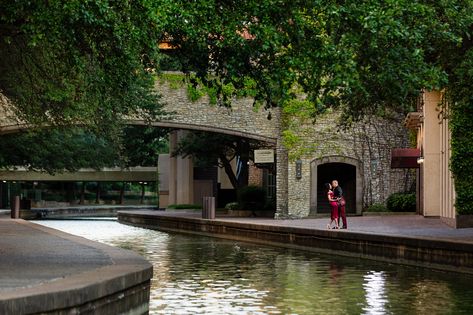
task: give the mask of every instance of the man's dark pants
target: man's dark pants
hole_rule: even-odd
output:
[[[342,228],[347,228],[346,212],[345,205],[341,206],[342,205],[338,205],[338,212],[339,214],[338,223],[340,227],[340,218],[342,218],[343,225]]]

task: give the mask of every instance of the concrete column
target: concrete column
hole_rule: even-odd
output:
[[[193,164],[191,158],[172,157],[171,155],[169,163],[169,204],[190,204],[194,203],[193,180]],[[170,154],[174,151],[180,138],[184,137],[186,132],[180,130],[171,132],[170,137]]]
[[[421,166],[422,170],[422,174],[421,178],[422,184],[423,216],[440,216],[441,210],[441,168],[440,164],[441,160],[441,126],[439,122],[437,106],[439,105],[441,99],[440,92],[434,92],[426,92],[424,95],[424,103],[423,114],[424,118],[422,132],[423,141],[422,154],[424,158],[424,162]]]
[[[169,204],[177,204],[177,187],[176,183],[177,179],[177,158],[172,156],[173,151],[176,149],[177,143],[177,131],[173,131],[170,133],[169,150],[170,154],[169,161],[169,189],[169,195],[168,200]]]
[[[177,204],[193,204],[194,202],[193,172],[193,163],[191,158],[185,158],[177,157],[176,182],[176,192]],[[187,132],[180,130],[177,134],[178,141],[185,136]]]

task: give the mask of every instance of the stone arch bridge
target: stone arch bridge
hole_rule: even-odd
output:
[[[243,98],[233,99],[231,107],[225,107],[212,104],[206,94],[194,102],[189,99],[186,87],[174,87],[169,82],[157,80],[156,89],[160,94],[164,105],[164,110],[167,114],[157,120],[150,123],[139,117],[128,118],[127,123],[131,125],[149,125],[180,130],[198,130],[233,135],[265,142],[268,146],[276,149],[276,157],[277,183],[276,187],[277,203],[277,213],[282,215],[287,213],[287,187],[282,186],[282,181],[285,177],[284,173],[279,174],[281,169],[287,171],[287,155],[282,148],[280,137],[280,110],[276,108],[267,110],[253,106],[253,98]],[[179,194],[183,195],[189,194],[192,188],[187,184],[178,179],[186,176],[192,166],[187,159],[174,158],[170,157],[170,163],[169,189],[170,193],[170,203],[178,203],[176,199],[185,200],[187,198],[179,198]],[[0,116],[0,135],[19,131],[29,128],[26,124],[20,123],[8,117],[8,101],[0,94],[1,111]],[[171,134],[171,147],[176,144],[178,135]]]
[[[353,213],[360,214],[363,207],[384,202],[391,193],[406,190],[412,183],[410,173],[405,170],[394,170],[390,168],[391,148],[406,147],[408,142],[407,132],[402,125],[377,119],[355,126],[350,130],[336,133],[331,131],[336,124],[336,113],[318,118],[317,123],[301,121],[290,121],[300,127],[300,136],[306,146],[303,155],[296,160],[288,160],[288,152],[282,144],[282,115],[279,109],[271,109],[271,119],[268,119],[268,111],[253,106],[253,99],[247,98],[234,99],[231,108],[212,105],[206,95],[195,101],[189,100],[187,88],[183,86],[176,86],[165,80],[157,80],[156,89],[162,96],[165,111],[170,114],[150,124],[157,126],[185,130],[201,130],[233,135],[264,141],[275,150],[276,186],[276,217],[303,217],[326,212],[326,205],[323,184],[331,179],[343,179],[341,186],[345,188],[351,204],[348,208]],[[178,203],[193,193],[192,182],[192,162],[188,159],[170,157],[169,162],[169,203]],[[27,127],[7,118],[5,114],[0,113],[0,134],[18,131]],[[127,119],[129,124],[143,125],[147,122],[137,117]],[[170,141],[171,147],[177,143],[178,132],[172,132]],[[291,119],[299,119],[296,117],[284,117],[284,120]],[[8,110],[8,106],[3,106],[3,110]]]

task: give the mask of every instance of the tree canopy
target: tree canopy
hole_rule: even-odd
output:
[[[434,89],[445,90],[449,111],[443,111],[444,117],[449,117],[452,130],[452,150],[451,167],[455,181],[457,212],[462,213],[473,213],[473,184],[470,179],[473,175],[473,90],[471,84],[473,77],[473,1],[469,0],[368,0],[364,1],[304,0],[285,1],[279,0],[237,1],[204,0],[194,1],[161,0],[160,20],[171,42],[176,48],[183,70],[193,70],[205,85],[221,87],[230,83],[238,89],[248,77],[256,82],[256,99],[262,101],[268,106],[283,106],[303,91],[307,96],[309,110],[314,118],[328,108],[338,108],[342,110],[341,124],[349,124],[368,114],[384,115],[393,111],[400,113],[415,110],[414,104],[422,91]],[[219,88],[221,101],[225,104],[229,98],[224,89]]]
[[[99,169],[105,167],[120,167],[124,168],[136,166],[156,166],[158,162],[158,153],[168,153],[167,137],[168,130],[164,129],[145,126],[127,126],[121,132],[120,137],[110,137],[106,134],[95,132],[77,127],[62,127],[3,135],[0,139],[0,168],[10,168],[14,166],[25,167],[30,170],[53,173],[65,171],[76,171],[82,168],[92,168]]]
[[[55,0],[51,1],[0,1],[0,91],[11,100],[17,117],[21,120],[37,125],[48,124],[60,125],[77,124],[98,128],[105,132],[113,131],[125,115],[140,114],[149,117],[159,113],[158,98],[153,91],[153,80],[152,71],[159,57],[158,44],[161,32],[157,27],[157,8],[152,1],[116,1],[94,0],[88,1],[76,0],[66,1]]]
[[[423,89],[446,89],[449,103],[452,128],[452,166],[457,192],[457,207],[460,213],[473,213],[473,184],[469,179],[473,174],[473,130],[472,126],[473,90],[471,86],[473,74],[473,0],[345,0],[296,0],[292,1],[274,0],[201,0],[197,1],[169,0],[110,1],[106,0],[36,1],[19,0],[0,2],[0,91],[12,100],[19,118],[32,123],[66,124],[72,121],[101,127],[104,132],[111,132],[124,115],[137,113],[150,115],[157,114],[157,97],[152,91],[152,72],[160,58],[156,43],[165,39],[174,46],[181,70],[194,72],[203,84],[216,90],[221,104],[228,104],[234,93],[245,86],[249,79],[255,82],[255,99],[269,106],[283,106],[303,92],[307,98],[313,117],[329,108],[339,108],[343,111],[342,122],[348,124],[366,114],[384,115],[390,111],[405,112],[413,109],[414,102]],[[235,89],[224,89],[231,84]]]
[[[267,106],[283,106],[285,101],[295,97],[295,88],[300,88],[306,93],[314,108],[314,115],[329,107],[343,107],[345,118],[358,118],[367,113],[382,114],[388,110],[404,111],[409,110],[422,89],[443,88],[449,83],[451,53],[464,44],[470,31],[473,5],[471,1],[358,1],[306,0],[286,1],[274,0],[252,1],[228,1],[208,0],[191,2],[170,0],[161,0],[160,18],[171,42],[177,49],[183,70],[193,70],[211,85],[231,83],[239,87],[248,76],[257,81],[258,90],[257,98],[263,100]]]

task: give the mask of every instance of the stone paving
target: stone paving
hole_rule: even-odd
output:
[[[113,264],[109,256],[100,250],[48,232],[38,226],[19,220],[0,219],[0,293],[18,288],[35,286],[47,282],[54,281],[72,274],[80,273]]]
[[[348,229],[339,231],[346,233],[360,233],[409,237],[427,239],[446,240],[464,243],[473,243],[473,228],[455,229],[450,227],[437,218],[426,218],[422,216],[413,214],[411,215],[378,215],[358,216],[348,217]],[[329,218],[278,220],[267,218],[227,217],[217,215],[216,220],[227,222],[236,222],[266,225],[296,227],[310,229],[326,229]],[[155,213],[161,215],[177,216],[197,218],[201,217],[201,213],[197,211],[192,212],[188,211],[138,211],[135,213]]]
[[[90,309],[109,309],[108,314],[116,314],[133,309],[147,309],[149,298],[149,281],[152,276],[152,265],[133,252],[109,246],[26,221],[9,219],[9,211],[0,211],[0,314],[14,314],[47,313],[51,311],[63,314],[90,313]]]

